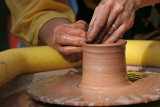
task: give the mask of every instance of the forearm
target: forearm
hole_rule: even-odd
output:
[[[70,21],[64,18],[55,18],[51,20],[50,19],[47,23],[46,22],[40,30],[39,33],[39,39],[43,44],[53,47],[53,43],[52,42],[54,34],[53,33],[55,27],[61,24],[67,24],[72,23]]]
[[[41,41],[39,41],[39,34],[40,30],[45,23],[54,18],[65,18],[73,22],[75,21],[75,16],[72,10],[68,5],[67,7],[67,2],[64,2],[67,0],[5,0],[7,5],[10,10],[12,17],[12,32],[19,40],[25,46],[35,46],[40,45]],[[46,31],[45,33],[47,33]]]
[[[160,0],[136,0],[137,6],[138,4],[137,9],[147,6],[152,5],[159,3],[160,3]]]

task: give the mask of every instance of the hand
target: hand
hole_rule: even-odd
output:
[[[136,0],[102,0],[98,6],[96,8],[94,12],[93,16],[89,25],[89,29],[87,33],[88,34],[87,39],[89,42],[100,43],[112,43],[117,41],[127,30],[133,26],[134,22],[135,12],[138,6]],[[95,40],[96,39],[98,40]]]
[[[53,42],[54,46],[56,49],[61,55],[64,59],[70,62],[80,61],[78,60],[82,59],[82,44],[86,42],[86,34],[87,36],[86,32],[88,28],[88,27],[87,23],[81,20],[75,23],[71,24],[65,24],[57,25],[59,26],[55,27],[54,32]]]

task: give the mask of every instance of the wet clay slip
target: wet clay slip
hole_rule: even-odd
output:
[[[126,68],[125,53],[125,49],[126,41],[124,40],[119,40],[117,43],[109,44],[86,44],[83,45],[83,72],[80,88],[84,89],[88,89],[101,90],[111,88],[124,87],[129,85],[129,83],[126,77]]]
[[[65,105],[84,106],[102,106],[123,105],[142,103],[146,103],[160,99],[160,74],[153,72],[145,72],[143,76],[145,78],[138,78],[141,77],[133,72],[127,74],[126,69],[125,54],[125,50],[126,40],[120,40],[116,43],[108,44],[83,44],[83,64],[82,69],[83,67],[82,73],[70,73],[63,76],[55,76],[45,79],[34,82],[28,86],[27,91],[30,97],[38,101],[41,101],[45,103]]]

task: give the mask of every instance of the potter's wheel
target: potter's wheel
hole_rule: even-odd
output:
[[[107,89],[103,91],[95,91],[80,89],[79,86],[81,79],[81,73],[73,72],[71,72],[65,75],[61,76],[55,76],[40,80],[34,82],[29,85],[27,91],[29,95],[29,96],[38,101],[51,104],[69,105],[88,106],[104,106],[121,105],[125,105],[141,103],[146,103],[151,101],[155,101],[160,99],[160,73],[153,72],[149,72],[141,73],[142,72],[129,71],[127,75],[129,79],[129,80],[133,82],[129,87],[119,88],[116,89],[114,88]]]

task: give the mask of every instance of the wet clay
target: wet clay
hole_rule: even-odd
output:
[[[142,103],[146,103],[160,99],[160,73],[155,73],[147,72],[145,73],[147,76],[132,83],[128,81],[126,73],[125,53],[125,49],[126,41],[124,40],[120,40],[116,43],[108,44],[84,44],[83,47],[84,54],[83,59],[83,66],[82,75],[78,73],[73,73],[67,74],[63,76],[55,76],[45,79],[37,81],[28,86],[27,92],[30,97],[38,101],[41,101],[45,103],[65,105],[84,106],[101,106],[124,105]],[[138,78],[138,76],[135,77]]]
[[[91,89],[102,90],[107,88],[111,88],[122,87],[129,85],[129,83],[126,76],[126,68],[125,53],[125,49],[126,41],[124,40],[120,40],[116,43],[106,44],[84,44],[83,47],[83,67],[82,78],[81,82],[80,87],[84,89]]]

